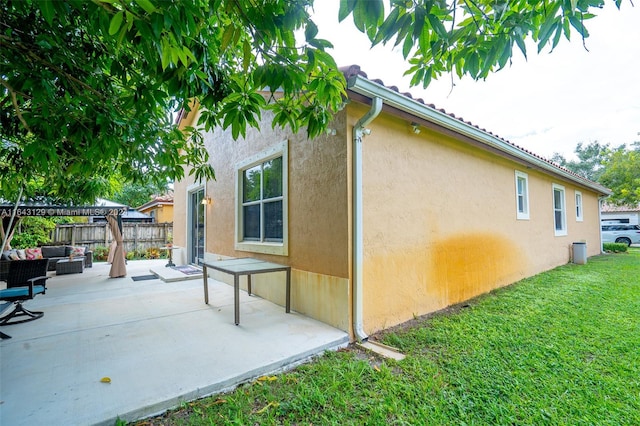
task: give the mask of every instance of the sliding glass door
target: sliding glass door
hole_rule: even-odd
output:
[[[204,260],[205,242],[205,208],[206,206],[201,203],[204,197],[204,189],[200,189],[190,193],[189,198],[189,230],[188,253],[189,263],[197,265],[201,264]]]

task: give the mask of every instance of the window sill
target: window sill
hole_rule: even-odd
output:
[[[239,242],[235,244],[235,249],[239,251],[243,251],[250,252],[275,255],[286,256],[288,255],[288,247],[283,243],[263,243],[243,242]]]

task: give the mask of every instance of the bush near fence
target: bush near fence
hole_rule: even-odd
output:
[[[109,247],[113,239],[108,223],[73,223],[71,224],[58,224],[52,232],[50,245],[80,245],[87,246],[94,251]],[[125,252],[146,252],[150,249],[156,249],[164,246],[172,239],[173,231],[173,225],[171,221],[164,223],[123,223],[122,227]]]

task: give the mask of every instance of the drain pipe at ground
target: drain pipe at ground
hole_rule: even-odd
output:
[[[363,207],[362,184],[362,140],[363,136],[371,132],[365,127],[373,121],[379,114],[382,109],[383,100],[379,97],[373,97],[372,102],[371,109],[354,125],[352,134],[353,142],[353,168],[352,172],[353,198],[353,290],[353,321],[352,328],[357,341],[361,342],[365,341],[369,338],[363,329],[363,253],[364,248],[363,229]]]

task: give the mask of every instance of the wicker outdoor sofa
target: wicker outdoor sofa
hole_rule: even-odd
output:
[[[55,271],[57,262],[63,259],[68,259],[77,247],[69,246],[42,246],[40,249],[42,257],[50,259],[48,266],[48,271]],[[8,275],[9,265],[11,261],[10,257],[13,251],[3,251],[0,261],[0,281],[6,281]],[[84,267],[88,268],[92,267],[93,259],[93,253],[88,247],[84,247],[84,251],[83,255],[76,255],[76,258],[84,258]]]

